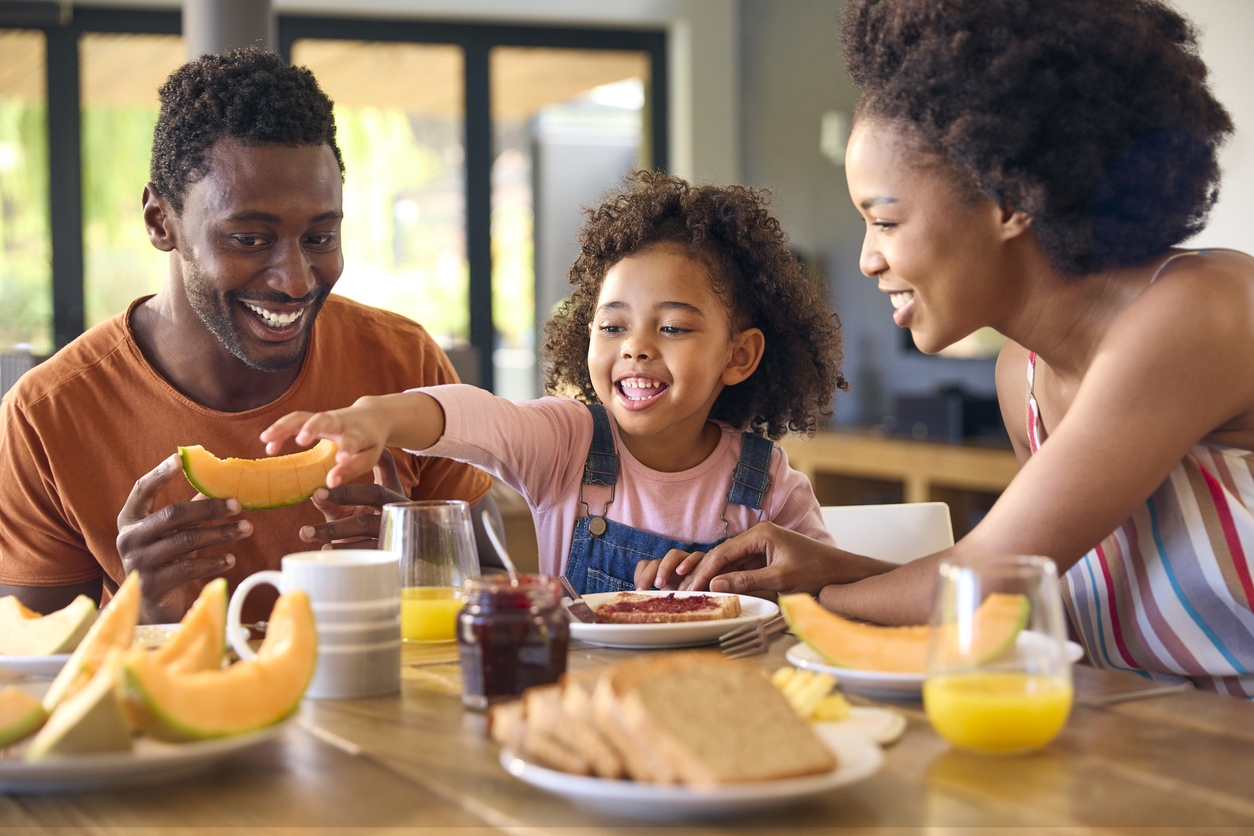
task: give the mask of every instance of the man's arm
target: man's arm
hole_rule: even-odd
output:
[[[38,587],[0,584],[0,597],[14,595],[25,606],[45,615],[66,607],[80,594],[86,595],[94,600],[99,607],[102,595],[102,577],[93,580],[71,585],[51,587]]]

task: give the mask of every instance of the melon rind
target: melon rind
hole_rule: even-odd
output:
[[[334,467],[338,446],[332,441],[324,439],[310,449],[287,455],[256,459],[230,458],[220,459],[199,445],[178,447],[184,472],[190,484],[199,492],[210,498],[236,498],[244,509],[271,509],[292,505],[308,499],[317,488],[326,486],[326,474]]]
[[[158,663],[153,654],[136,648],[125,655],[117,687],[119,699],[126,702],[126,714],[143,734],[157,739],[174,742],[223,737],[254,731],[276,724],[295,713],[313,675],[317,653],[317,638],[312,610],[306,594],[297,590],[280,595],[270,616],[265,639],[255,658],[237,662],[225,669],[176,672]]]
[[[924,673],[931,629],[927,626],[888,627],[851,621],[825,609],[809,594],[780,595],[779,605],[791,629],[829,664],[850,669],[895,673]],[[983,624],[978,634],[987,637],[975,660],[976,664],[999,656],[1012,645],[1028,621],[1029,607],[1027,599],[1020,595],[992,594],[983,603],[975,615]]]
[[[78,595],[68,606],[46,615],[42,615],[25,607],[15,596],[0,597],[0,655],[40,656],[67,653],[74,650],[86,635],[97,617],[97,603],[85,595]]]
[[[43,699],[44,708],[50,715],[60,703],[86,684],[95,674],[111,649],[124,649],[131,645],[138,620],[141,597],[138,572],[131,572],[105,607],[101,610],[94,623],[50,686]]]
[[[212,580],[203,587],[198,597],[181,621],[179,629],[168,641],[153,652],[156,661],[176,672],[184,672],[220,668],[226,652],[225,628],[228,600],[226,579],[220,577]]]
[[[26,761],[37,761],[53,755],[71,755],[128,750],[132,748],[132,735],[115,696],[120,650],[114,647],[87,684],[60,703],[26,750],[24,757]]]
[[[48,717],[40,700],[12,686],[9,686],[0,691],[0,748],[10,745],[28,736],[40,728]]]

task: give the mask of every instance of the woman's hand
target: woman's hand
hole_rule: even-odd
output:
[[[750,593],[756,591],[787,593],[802,591],[817,595],[824,586],[831,584],[845,584],[892,570],[893,564],[845,552],[769,522],[763,522],[713,548],[693,568],[682,562],[674,571],[686,577],[681,588],[698,590],[707,588],[716,592]]]

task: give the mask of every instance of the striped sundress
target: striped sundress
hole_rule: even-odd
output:
[[[1199,687],[1254,700],[1254,451],[1199,443],[1175,466],[1165,482],[1122,525],[1070,569],[1062,578],[1063,598],[1076,631],[1084,643],[1090,660],[1098,667],[1131,671],[1152,679],[1170,681],[1190,680]],[[1033,454],[1045,439],[1033,387],[1036,353],[1030,353],[1028,367],[1028,438]]]

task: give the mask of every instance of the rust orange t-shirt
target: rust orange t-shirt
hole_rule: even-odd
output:
[[[294,410],[323,410],[350,405],[359,397],[457,381],[448,358],[421,326],[401,316],[362,305],[332,294],[315,322],[300,375],[287,392],[266,406],[240,413],[218,412],[195,403],[176,391],[142,356],[129,325],[131,309],[95,327],[28,373],[5,395],[0,422],[0,583],[27,586],[56,586],[80,583],[106,575],[106,591],[124,578],[116,543],[118,515],[136,481],[182,445],[200,444],[219,457],[257,458],[266,455],[258,434],[277,419]],[[241,512],[255,527],[252,535],[234,543],[201,551],[203,555],[231,552],[237,563],[226,575],[232,588],[242,578],[261,569],[277,569],[282,555],[310,548],[297,535],[302,526],[325,521],[310,500],[285,508]],[[474,504],[490,491],[491,478],[480,470],[450,460],[416,456],[393,449],[405,491],[414,499],[462,499]],[[183,478],[176,478],[160,493],[154,508],[191,499],[197,491]],[[189,604],[204,581],[191,585]]]

